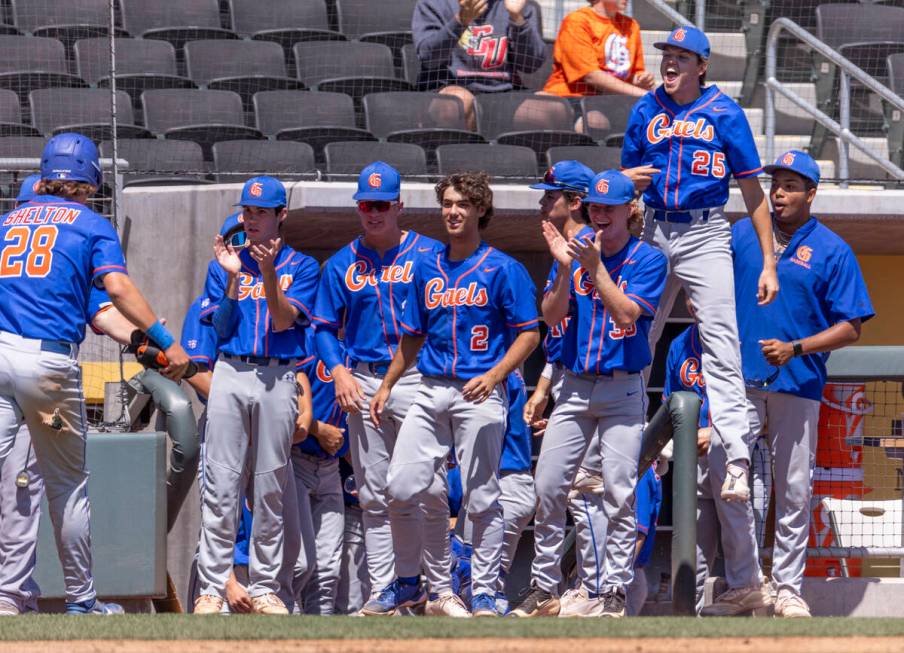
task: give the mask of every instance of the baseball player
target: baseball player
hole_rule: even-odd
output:
[[[177,380],[183,374],[190,359],[158,319],[128,276],[117,235],[111,223],[86,207],[86,202],[101,184],[102,177],[96,145],[84,135],[66,132],[49,139],[41,156],[41,184],[34,198],[0,218],[0,238],[6,245],[0,257],[0,466],[13,449],[19,427],[24,422],[28,425],[38,466],[43,477],[66,586],[66,611],[71,614],[122,612],[97,600],[91,570],[89,507],[86,489],[88,474],[85,468],[86,417],[77,355],[79,342],[83,341],[90,287],[103,286],[122,315],[147,333],[165,353],[169,362],[162,373]]]
[[[825,381],[827,353],[858,341],[861,324],[875,315],[858,263],[848,244],[812,216],[810,211],[820,178],[818,164],[804,152],[793,150],[783,154],[765,170],[773,176],[769,196],[773,211],[772,251],[778,260],[778,275],[783,291],[775,303],[763,307],[752,301],[757,281],[756,269],[762,264],[758,249],[752,245],[756,237],[751,219],[743,219],[733,227],[734,277],[751,434],[766,430],[774,470],[776,527],[771,580],[778,590],[774,614],[783,617],[809,617],[811,611],[801,596],[810,518],[810,505],[820,402]],[[733,614],[746,607],[746,596],[730,590],[702,613]],[[748,529],[747,548],[725,552],[727,564],[730,558],[745,559],[757,550],[752,529]],[[736,527],[742,516],[730,507],[731,527]]]
[[[589,595],[599,596],[603,574],[602,561],[596,543],[605,540],[606,524],[602,506],[602,484],[599,442],[593,438],[588,447],[568,497],[568,507],[575,525],[578,586],[565,591],[560,600],[559,617],[583,616],[597,607],[598,601]],[[541,218],[549,222],[567,239],[595,235],[588,223],[587,207],[580,200],[586,195],[594,175],[592,170],[579,162],[566,160],[557,163],[549,169],[541,182],[530,187],[545,191],[540,201]],[[564,368],[561,362],[562,340],[570,318],[566,317],[560,324],[548,328],[543,344],[547,362],[535,389],[525,408],[525,420],[533,426],[537,435],[542,434],[546,422],[542,419],[550,393],[556,402],[564,377]],[[550,280],[545,291],[551,287]]]
[[[437,184],[436,193],[449,243],[418,262],[406,301],[403,321],[404,335],[370,408],[371,418],[378,425],[388,411],[392,391],[416,358],[423,379],[401,428],[388,473],[391,515],[412,515],[423,502],[423,559],[430,592],[424,614],[460,617],[497,615],[495,596],[499,581],[504,525],[498,474],[505,428],[506,400],[503,391],[505,381],[539,343],[534,287],[523,265],[482,241],[481,232],[493,215],[492,194],[486,173],[451,174]],[[473,525],[472,596],[470,611],[451,590],[447,492],[445,460],[453,446],[461,468],[463,505]],[[398,543],[412,536],[393,520],[393,538]]]
[[[653,359],[647,337],[667,276],[667,263],[664,254],[629,234],[629,221],[639,219],[634,202],[634,184],[622,173],[612,170],[598,174],[592,181],[589,194],[582,201],[588,205],[595,236],[566,240],[550,222],[543,223],[543,233],[554,259],[551,288],[545,294],[542,305],[546,324],[557,325],[570,313],[561,359],[566,371],[556,407],[550,417],[534,477],[538,499],[535,520],[535,548],[531,590],[512,614],[519,617],[555,616],[559,611],[560,560],[564,536],[566,496],[591,438],[599,438],[602,457],[603,509],[607,523],[606,539],[596,545],[605,555],[604,576],[601,588],[602,616],[620,617],[625,615],[625,587],[631,582],[636,532],[634,493],[646,406],[645,387],[640,373]]]
[[[680,288],[684,288],[696,310],[714,423],[715,442],[726,449],[728,465],[721,494],[724,499],[745,501],[749,498],[747,432],[730,259],[730,227],[723,208],[728,198],[729,178],[736,178],[756,230],[759,247],[765,256],[755,291],[758,301],[764,305],[772,301],[779,289],[770,242],[768,206],[756,176],[762,171],[752,133],[742,109],[715,86],[703,86],[711,49],[706,35],[694,27],[676,27],[665,41],[653,44],[663,52],[660,68],[663,84],[637,101],[628,120],[622,152],[622,164],[644,193],[645,215],[643,238],[667,254],[670,271],[660,310],[649,335],[655,346]]]
[[[404,206],[400,199],[400,173],[387,164],[377,160],[360,172],[355,199],[363,233],[326,262],[315,308],[317,354],[333,375],[338,407],[347,412],[351,454],[363,517],[372,595],[360,611],[364,615],[392,615],[400,608],[420,607],[427,600],[419,580],[421,552],[419,537],[420,521],[416,514],[395,516],[398,528],[407,531],[407,537],[394,545],[388,509],[387,474],[401,424],[412,403],[421,373],[413,369],[401,379],[378,427],[369,418],[367,407],[389,366],[402,334],[400,319],[417,262],[440,244],[398,225]],[[340,350],[338,332],[343,326],[349,364]]]
[[[292,448],[292,461],[297,488],[303,550],[307,561],[307,572],[299,583],[305,614],[330,615],[334,613],[337,588],[341,572],[342,542],[344,527],[344,502],[338,460],[348,452],[349,447],[346,435],[346,415],[337,404],[332,376],[325,363],[311,353],[298,366],[310,382],[312,409],[312,420],[306,438]],[[316,352],[313,332],[309,330],[306,335],[306,352]]]
[[[635,491],[637,530],[637,538],[633,565],[634,571],[633,581],[626,587],[626,616],[639,616],[646,601],[649,589],[645,569],[651,559],[656,533],[658,517],[662,502],[662,483],[658,471],[658,461],[650,467],[639,480]]]
[[[198,570],[201,594],[195,603],[194,614],[219,614],[232,561],[239,503],[248,473],[253,475],[253,525],[251,535],[248,590],[256,613],[287,614],[287,608],[278,595],[282,589],[279,575],[285,553],[283,493],[289,480],[289,456],[298,410],[294,364],[304,357],[303,329],[309,322],[320,269],[315,260],[283,245],[279,228],[287,216],[285,188],[277,179],[265,176],[247,180],[240,201],[248,246],[237,251],[218,234],[213,250],[219,265],[209,269],[205,287],[205,303],[201,318],[211,321],[218,335],[219,355],[213,374],[209,396],[202,499],[202,526]]]

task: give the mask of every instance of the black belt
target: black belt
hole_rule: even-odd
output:
[[[368,368],[371,373],[378,376],[385,376],[389,368],[391,361],[379,361],[377,362],[371,362],[367,363]]]
[[[571,374],[578,378],[594,382],[602,378],[613,378],[615,373],[603,373],[599,374],[581,373],[576,373],[569,370]],[[638,372],[617,370],[620,376],[625,375],[635,375],[640,373]]]
[[[290,365],[294,363],[294,359],[288,358],[263,357],[259,356],[241,355],[230,355],[232,354],[226,356],[231,359],[237,359],[246,364],[260,366],[269,366],[273,363],[284,366]]]
[[[710,213],[709,209],[704,209],[698,218],[689,211],[675,211],[659,210],[657,209],[653,211],[653,218],[656,220],[673,223],[690,223],[699,219],[700,222],[707,222]]]
[[[45,340],[41,340],[40,349],[42,351],[60,354],[70,356],[75,356],[74,352],[77,351],[72,343],[63,341]]]

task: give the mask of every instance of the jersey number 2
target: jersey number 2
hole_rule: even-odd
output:
[[[488,351],[488,338],[489,334],[487,325],[475,325],[471,331],[470,349],[473,351]]]
[[[707,176],[711,175],[719,179],[724,178],[726,174],[725,161],[725,155],[721,152],[712,152],[705,150],[697,150],[693,152],[692,174],[700,176]]]
[[[32,230],[23,226],[9,228],[4,239],[6,244],[0,257],[0,278],[17,277],[23,276],[23,269],[26,277],[46,277],[51,268],[54,247],[58,232],[57,226],[45,225]]]

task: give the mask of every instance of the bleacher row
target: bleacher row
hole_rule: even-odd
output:
[[[551,46],[546,66],[522,79],[526,91],[478,96],[476,131],[468,131],[457,99],[416,91],[419,67],[409,28],[415,0],[375,3],[370,0],[116,0],[115,25],[117,130],[121,157],[130,152],[131,183],[188,172],[185,182],[213,180],[236,170],[302,173],[316,168],[337,176],[346,164],[339,152],[372,152],[376,144],[409,146],[382,148],[409,162],[417,175],[447,170],[449,155],[440,157],[437,148],[470,154],[471,161],[528,162],[527,153],[491,156],[486,143],[529,148],[538,170],[549,164],[551,147],[617,147],[632,100],[613,96],[584,98],[581,111],[599,110],[609,121],[609,128],[575,131],[575,112],[565,100],[531,95],[544,83],[551,61]],[[64,129],[80,128],[98,141],[111,140],[109,0],[0,0],[0,157],[20,156],[27,137],[45,137]],[[847,55],[867,61],[864,66],[900,94],[904,85],[904,35],[904,9],[892,6],[835,3],[812,8],[816,34]],[[749,52],[743,33],[710,31],[713,49],[708,80],[738,98]],[[900,135],[880,105],[868,97],[855,105],[855,126],[879,152],[896,154]],[[788,102],[778,102],[776,149],[808,146],[813,121]],[[795,89],[808,100],[824,105],[833,92],[834,69],[817,68],[812,81],[796,82]],[[763,94],[761,86],[745,107],[763,156]],[[647,30],[642,32],[647,67],[658,69],[658,52],[651,47],[664,33]],[[838,144],[830,137],[820,156],[825,177],[834,176]],[[883,178],[873,164],[859,165],[853,151],[852,176]],[[282,172],[272,166],[292,155],[300,158]],[[589,163],[610,155],[587,150],[581,156]],[[132,146],[127,140],[151,138],[160,142]],[[353,141],[362,145],[338,147]]]

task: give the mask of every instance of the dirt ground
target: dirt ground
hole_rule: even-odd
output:
[[[891,637],[805,638],[790,637],[786,638],[689,638],[683,639],[661,638],[628,639],[608,638],[558,639],[485,639],[339,640],[266,640],[244,641],[183,640],[177,641],[134,641],[112,640],[0,642],[0,653],[41,653],[62,649],[68,653],[143,653],[147,652],[188,653],[441,653],[448,651],[465,651],[469,653],[533,653],[548,652],[559,653],[570,650],[598,653],[759,653],[778,651],[784,653],[895,653],[904,651],[904,639]]]

